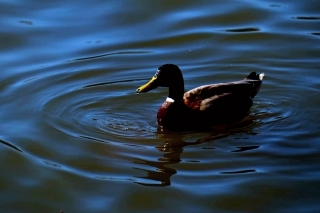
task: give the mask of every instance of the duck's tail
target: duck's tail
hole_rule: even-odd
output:
[[[246,79],[257,80],[263,81],[263,77],[266,75],[264,73],[258,74],[255,72],[251,72],[246,78]]]
[[[248,81],[251,83],[253,87],[251,88],[253,89],[251,95],[252,98],[254,98],[258,93],[261,87],[262,82],[265,75],[264,73],[258,74],[256,72],[252,72],[244,79],[247,80],[256,80],[254,81]]]

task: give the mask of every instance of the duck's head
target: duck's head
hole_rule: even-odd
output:
[[[173,64],[165,64],[161,66],[160,66],[155,74],[148,83],[140,87],[135,91],[138,93],[144,93],[154,89],[160,86],[163,87],[169,87],[169,97],[174,96],[170,98],[179,98],[175,96],[179,96],[180,99],[181,98],[184,92],[184,82],[182,73],[178,66]]]

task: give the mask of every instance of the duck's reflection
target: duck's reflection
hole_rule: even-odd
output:
[[[165,152],[162,158],[159,158],[158,161],[152,161],[141,159],[135,159],[138,160],[134,163],[147,165],[156,168],[156,170],[155,171],[139,168],[134,168],[139,170],[144,171],[148,174],[147,175],[142,177],[138,177],[141,179],[145,179],[145,181],[137,181],[135,182],[142,185],[151,186],[167,186],[171,185],[171,181],[170,180],[171,176],[177,173],[175,169],[167,167],[167,165],[176,164],[180,162],[181,161],[180,156],[182,152],[182,147],[169,151]]]
[[[185,146],[194,145],[202,143],[206,141],[217,139],[224,137],[227,137],[230,133],[226,134],[212,135],[199,139],[194,142],[186,142],[182,140],[185,134],[181,133],[170,134],[170,133],[165,134],[162,130],[158,129],[157,138],[164,138],[164,143],[154,148],[163,153],[163,157],[159,158],[158,161],[152,161],[144,159],[138,159],[133,163],[141,164],[156,168],[155,171],[139,168],[134,168],[136,169],[147,172],[147,176],[139,177],[137,178],[147,180],[146,182],[138,181],[135,182],[142,185],[151,186],[167,186],[171,185],[170,177],[178,172],[174,169],[167,166],[177,164],[181,161],[181,155]]]
[[[147,176],[143,177],[138,177],[141,178],[151,180],[153,181],[153,183],[149,183],[135,182],[142,185],[153,186],[167,186],[171,185],[170,177],[178,172],[174,169],[166,166],[176,164],[178,164],[181,160],[181,155],[183,151],[184,144],[185,142],[181,140],[183,136],[182,134],[163,134],[159,128],[157,134],[157,138],[164,138],[164,144],[154,147],[163,153],[163,157],[159,158],[157,162],[147,160],[139,159],[135,163],[147,165],[156,168],[156,171],[147,170],[138,168],[135,169],[141,170],[147,172]]]
[[[135,183],[147,186],[167,186],[171,185],[171,177],[178,172],[174,168],[170,168],[170,165],[178,164],[181,160],[181,154],[183,153],[184,147],[191,145],[195,145],[207,142],[216,140],[227,137],[232,134],[242,132],[246,132],[251,131],[254,126],[253,123],[254,118],[251,116],[247,116],[244,120],[230,127],[219,127],[215,129],[209,133],[208,132],[203,134],[202,137],[192,142],[187,142],[182,139],[187,135],[191,133],[175,133],[163,131],[162,129],[158,128],[157,134],[157,138],[161,138],[164,142],[160,145],[155,147],[159,152],[163,153],[163,156],[155,161],[143,159],[135,159],[134,163],[141,165],[145,165],[149,167],[155,168],[155,170],[141,168],[135,167],[134,169],[146,172],[146,176],[142,176],[136,177],[137,179]],[[239,147],[239,148],[241,152],[241,148]]]

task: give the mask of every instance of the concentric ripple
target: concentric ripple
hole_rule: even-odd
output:
[[[112,136],[119,137],[146,136],[154,133],[156,129],[142,119],[138,120],[133,115],[138,115],[134,113],[136,107],[133,107],[132,99],[131,97],[135,95],[133,92],[127,92],[128,82],[132,82],[132,80],[119,81],[94,84],[82,85],[81,87],[77,87],[73,90],[64,92],[56,95],[48,99],[43,105],[42,111],[45,120],[48,124],[57,129],[70,135],[96,139],[97,135],[99,135],[104,138]],[[117,88],[115,92],[115,87]]]

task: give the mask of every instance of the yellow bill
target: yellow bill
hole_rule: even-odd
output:
[[[144,85],[140,87],[135,91],[138,93],[144,93],[149,91],[158,87],[159,85],[157,81],[157,77],[152,77],[152,78],[149,82]]]

